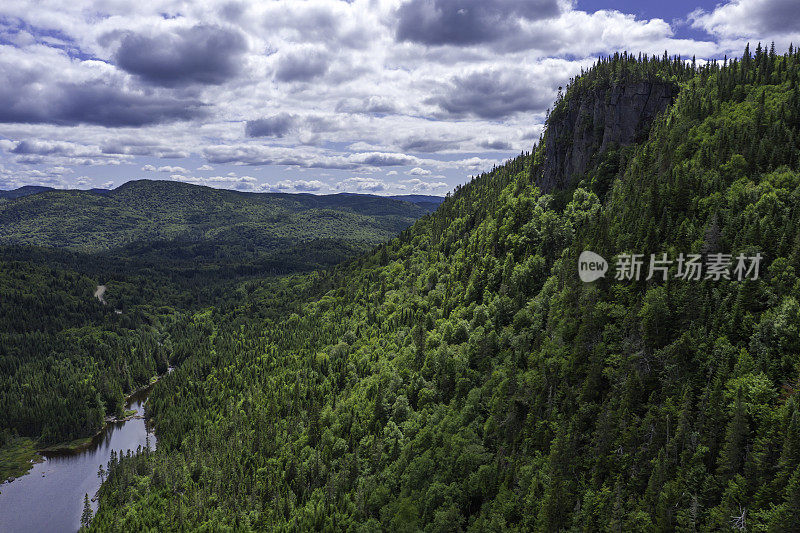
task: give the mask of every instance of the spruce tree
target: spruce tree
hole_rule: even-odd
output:
[[[88,493],[85,493],[83,511],[81,517],[81,529],[87,529],[90,525],[93,515],[90,503],[88,496]]]

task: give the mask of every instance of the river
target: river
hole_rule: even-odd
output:
[[[99,465],[106,467],[112,450],[121,451],[136,450],[138,446],[146,447],[148,436],[151,448],[155,447],[156,439],[147,427],[144,418],[133,418],[126,421],[109,423],[87,448],[71,453],[43,453],[45,461],[34,465],[28,473],[12,482],[0,485],[0,533],[24,533],[28,532],[47,533],[75,532],[79,529],[85,494],[93,498],[100,485],[100,479],[97,474]],[[137,411],[137,415],[144,415],[144,406],[151,388],[147,388],[132,395],[125,409]],[[97,508],[97,502],[92,502],[93,513]]]

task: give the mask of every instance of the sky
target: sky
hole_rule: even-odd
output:
[[[514,155],[530,149],[541,133],[546,114],[560,88],[599,57],[619,51],[711,59],[741,55],[746,42],[775,42],[778,51],[800,41],[800,11],[797,0],[670,1],[660,2],[581,0],[146,0],[2,0],[0,7],[0,190],[33,184],[64,188],[112,188],[134,179],[164,179],[255,192],[443,194]]]

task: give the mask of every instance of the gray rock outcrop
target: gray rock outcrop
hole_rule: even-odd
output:
[[[610,87],[585,90],[562,101],[549,118],[544,139],[545,144],[543,161],[535,171],[537,184],[544,193],[570,187],[582,178],[594,159],[613,146],[626,146],[646,139],[653,120],[671,105],[679,90],[677,85],[669,82],[639,82],[635,83],[615,85]]]

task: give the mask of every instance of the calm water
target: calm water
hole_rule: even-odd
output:
[[[45,461],[34,465],[27,475],[17,478],[14,482],[0,485],[0,533],[23,533],[74,532],[79,529],[85,493],[92,499],[101,484],[97,474],[99,465],[107,466],[112,448],[117,451],[136,450],[137,446],[145,447],[148,435],[151,448],[155,446],[155,436],[149,432],[143,419],[135,418],[129,421],[110,424],[102,434],[98,436],[89,448],[73,454],[46,455]],[[148,389],[132,397],[127,408],[143,415]],[[96,502],[92,502],[93,512],[97,507]]]

